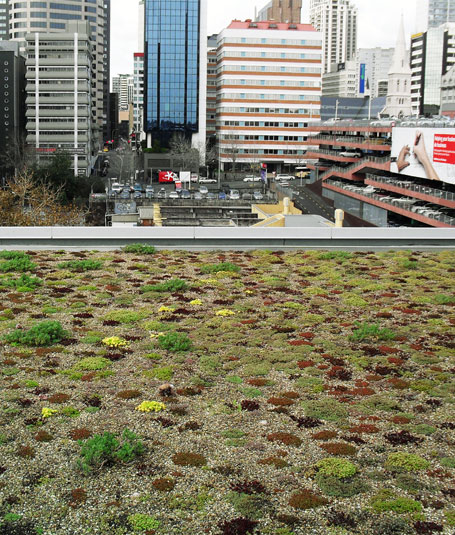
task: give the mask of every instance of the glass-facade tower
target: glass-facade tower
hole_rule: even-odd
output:
[[[200,44],[202,0],[146,0],[145,15],[145,130],[153,143],[157,140],[164,146],[168,146],[170,140],[175,133],[182,133],[190,139],[199,131],[200,71]]]

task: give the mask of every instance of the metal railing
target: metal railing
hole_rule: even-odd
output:
[[[411,213],[412,214],[419,215],[436,220],[455,227],[455,218],[445,214],[436,212],[430,213],[420,213],[412,209],[414,204],[419,200],[413,199],[398,198],[393,200],[386,195],[370,191],[365,191],[365,188],[360,186],[348,185],[340,181],[328,180],[326,183],[344,190],[347,192],[358,194],[394,207],[398,207]]]
[[[310,140],[317,140],[329,142],[340,143],[358,143],[364,145],[384,145],[391,146],[391,140],[384,138],[377,138],[375,137],[371,138],[363,136],[352,136],[330,135],[319,134],[319,135],[309,137]]]
[[[376,163],[381,164],[385,163],[390,162],[390,157],[377,157],[369,156],[361,159],[347,167],[336,166],[332,166],[329,170],[322,174],[320,178],[323,180],[328,177],[335,173],[342,173],[344,174],[349,173],[355,169],[363,164],[372,163]]]
[[[433,196],[442,199],[450,201],[455,201],[455,193],[417,184],[410,182],[403,181],[399,181],[393,178],[388,177],[384,177],[368,174],[367,175],[367,179],[380,183],[387,184],[407,190]]]

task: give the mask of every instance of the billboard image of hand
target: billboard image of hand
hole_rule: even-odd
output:
[[[394,127],[392,132],[391,171],[397,173],[411,177],[444,182],[455,184],[455,130],[450,128],[420,128]]]
[[[425,144],[424,138],[422,132],[417,131],[413,150],[414,154],[418,160],[424,168],[427,176],[431,180],[440,180],[431,162],[426,149]]]

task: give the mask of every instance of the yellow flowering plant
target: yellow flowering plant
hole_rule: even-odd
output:
[[[191,300],[189,304],[193,306],[199,306],[203,304],[202,300],[198,299]]]
[[[174,310],[173,308],[163,305],[158,310],[158,312],[162,313],[173,312]]]
[[[135,410],[142,412],[159,412],[165,409],[166,407],[164,403],[155,401],[143,401],[142,403],[135,408]]]
[[[107,337],[102,340],[102,343],[106,346],[112,348],[125,348],[129,345],[127,341],[123,338],[117,336],[113,336],[111,337]]]
[[[216,312],[216,316],[220,316],[225,317],[235,315],[235,312],[231,310],[227,309],[221,309]]]
[[[56,409],[46,408],[42,408],[41,415],[42,413],[42,418],[46,418],[50,417],[58,412]]]

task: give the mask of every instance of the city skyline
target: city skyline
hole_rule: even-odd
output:
[[[383,0],[380,5],[369,0],[353,0],[359,11],[359,48],[384,47],[394,47],[401,16],[404,15],[405,31],[409,47],[411,34],[417,31],[416,16],[418,12],[415,0]],[[117,74],[130,72],[133,68],[133,53],[137,51],[138,13],[138,0],[134,0],[134,8],[124,10],[125,0],[112,0],[112,20],[111,31],[113,38],[111,42],[111,72],[113,76]],[[231,0],[223,10],[219,10],[219,0],[208,0],[208,35],[219,32],[229,24],[235,18],[242,20],[249,18],[254,18],[255,8],[260,9],[266,4],[266,0]],[[301,21],[305,22],[309,20],[308,7],[309,2],[304,2]]]

